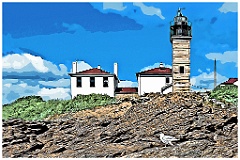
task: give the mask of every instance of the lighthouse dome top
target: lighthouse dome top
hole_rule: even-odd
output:
[[[172,43],[172,38],[181,36],[183,39],[183,37],[187,38],[191,38],[192,37],[191,30],[191,23],[186,16],[183,15],[182,10],[183,9],[185,8],[178,8],[177,13],[178,14],[174,17],[173,21],[170,22],[170,40]]]
[[[181,11],[182,9],[186,9],[185,8],[181,8],[179,7],[177,12],[177,16],[182,17],[183,17],[183,15]]]
[[[188,20],[186,16],[183,15],[182,10],[183,9],[185,8],[178,8],[177,14],[174,18],[175,25],[176,24],[181,25],[183,22],[183,25],[187,25]]]

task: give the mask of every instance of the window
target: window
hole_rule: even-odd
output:
[[[182,35],[182,29],[177,29],[177,35]]]
[[[108,77],[103,77],[103,87],[108,87]]]
[[[170,82],[169,77],[166,77],[166,83],[168,84]]]
[[[82,78],[81,77],[77,77],[77,87],[82,87]]]
[[[177,17],[177,22],[181,22],[182,20],[182,18],[181,17]]]
[[[184,73],[184,66],[180,66],[180,73]]]
[[[95,87],[95,77],[90,77],[90,87]]]

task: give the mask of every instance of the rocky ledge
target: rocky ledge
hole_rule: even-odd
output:
[[[127,98],[120,100],[118,104],[101,107],[97,107],[91,110],[86,110],[72,114],[57,115],[42,121],[25,121],[18,119],[3,121],[2,126],[3,139],[2,146],[2,153],[3,157],[36,157],[40,158],[51,157],[61,157],[68,158],[75,157],[79,158],[92,157],[121,157],[130,158],[143,157],[148,158],[152,157],[156,158],[171,157],[186,157],[190,158],[201,157],[224,157],[228,158],[233,157],[237,158],[238,144],[238,126],[237,107],[231,105],[223,107],[216,105],[207,101],[205,97],[196,93],[171,93],[166,95],[154,94],[150,94],[146,97],[134,98]],[[166,146],[160,141],[159,137],[160,133],[176,137],[180,141],[173,142],[174,146]]]

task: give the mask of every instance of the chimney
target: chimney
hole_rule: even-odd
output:
[[[117,77],[118,75],[118,64],[116,63],[114,63],[114,73]]]
[[[100,69],[101,69],[101,66],[99,64],[97,68]]]
[[[76,61],[72,63],[72,73],[76,73],[77,71],[77,61]]]
[[[161,61],[159,67],[162,68],[164,68],[164,66],[162,62]]]

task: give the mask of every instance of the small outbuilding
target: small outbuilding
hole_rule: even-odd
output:
[[[143,95],[146,93],[151,93],[151,92],[155,93],[159,92],[165,94],[171,92],[172,92],[172,70],[173,69],[164,67],[163,63],[160,63],[159,67],[144,71],[136,73],[138,84],[138,93],[139,95]]]

